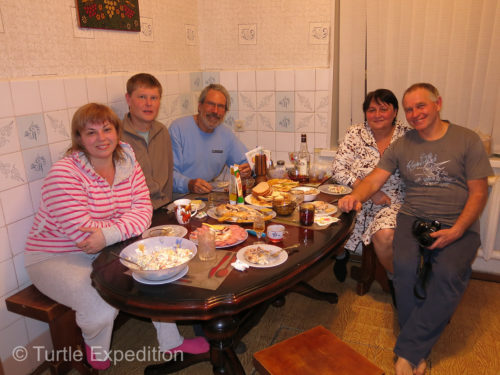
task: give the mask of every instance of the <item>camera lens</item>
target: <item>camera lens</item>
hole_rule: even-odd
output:
[[[425,247],[429,247],[430,246],[434,243],[435,239],[436,238],[431,237],[430,234],[432,232],[424,232],[426,233],[422,233],[417,239],[420,245]]]
[[[434,242],[435,238],[431,237],[430,234],[439,230],[440,230],[441,224],[437,221],[433,221],[430,223],[417,219],[413,224],[412,231],[414,236],[422,247],[427,247],[431,246]]]

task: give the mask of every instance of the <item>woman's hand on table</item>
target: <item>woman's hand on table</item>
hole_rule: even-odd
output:
[[[389,205],[391,204],[391,200],[390,199],[385,193],[380,190],[379,190],[371,196],[371,199],[374,204],[379,205]]]
[[[82,227],[78,230],[88,233],[91,233],[86,239],[76,244],[80,249],[86,253],[90,254],[94,254],[98,252],[103,249],[106,245],[105,238],[101,229],[92,227]]]

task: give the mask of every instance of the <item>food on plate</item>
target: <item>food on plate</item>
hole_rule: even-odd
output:
[[[303,190],[305,195],[315,195],[319,194],[319,191],[317,189],[313,188],[305,190]]]
[[[255,209],[248,206],[242,205],[220,204],[215,209],[215,215],[218,221],[222,221],[241,222],[239,223],[248,222],[253,222],[256,217],[261,217],[265,220],[269,220],[272,216],[272,210],[270,213],[266,212],[261,212]]]
[[[209,225],[215,232],[215,247],[223,247],[230,246],[237,243],[241,243],[248,235],[244,228],[237,225]],[[198,228],[190,234],[190,240],[195,241],[197,240],[197,236],[200,228]]]
[[[202,207],[203,202],[200,200],[191,200],[191,205],[192,209],[196,210],[200,209],[201,205]]]
[[[210,183],[212,186],[213,191],[223,192],[227,192],[229,189],[229,181],[214,181]]]
[[[316,212],[316,213],[320,214],[324,214],[335,213],[337,210],[335,206],[323,201],[315,201],[310,203],[315,206]]]
[[[343,194],[347,193],[348,189],[344,186],[340,185],[332,185],[328,187],[328,191],[335,194]]]
[[[293,181],[289,179],[272,179],[267,181],[267,184],[275,191],[288,192],[293,188],[298,186],[300,182],[296,181]]]
[[[270,186],[267,182],[263,181],[265,182],[261,182],[252,188],[252,195],[256,197],[259,197],[268,196],[272,194],[272,190]]]
[[[270,207],[272,206],[272,201],[276,199],[283,199],[283,192],[275,189],[266,182],[261,182],[252,189],[252,194],[247,197],[246,201],[250,204],[259,206]]]
[[[170,247],[162,248],[156,248],[149,252],[145,252],[144,244],[139,244],[136,250],[136,258],[129,257],[130,260],[141,266],[141,270],[160,270],[174,267],[186,262],[191,259],[193,252],[191,249],[183,248],[175,248]]]
[[[251,247],[244,252],[244,256],[247,261],[254,264],[265,265],[269,264],[271,260],[275,258],[279,255],[279,251],[274,252],[263,248],[259,246]]]

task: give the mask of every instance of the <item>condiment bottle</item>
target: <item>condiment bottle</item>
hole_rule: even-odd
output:
[[[229,203],[232,204],[236,204],[238,195],[237,186],[235,175],[235,171],[234,166],[231,166],[230,169],[229,191]]]
[[[278,178],[285,179],[288,177],[287,172],[285,165],[285,161],[283,160],[278,160],[275,168],[276,174],[276,175],[280,177],[276,177]]]

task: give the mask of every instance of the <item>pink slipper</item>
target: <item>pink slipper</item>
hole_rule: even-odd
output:
[[[183,343],[179,346],[175,348],[170,349],[169,352],[177,351],[181,351],[186,353],[195,354],[199,354],[208,352],[209,348],[209,344],[204,337],[196,337],[192,339],[184,339]]]
[[[91,347],[90,347],[86,344],[85,343],[86,353],[86,358],[89,365],[93,368],[97,370],[105,370],[109,368],[111,364],[109,359],[102,361],[95,360]]]

